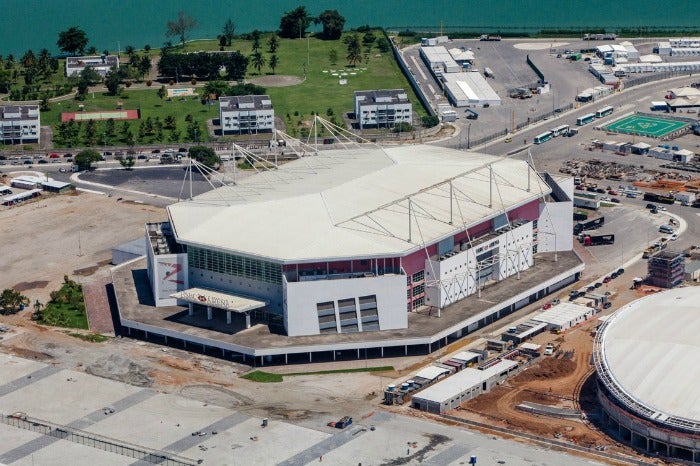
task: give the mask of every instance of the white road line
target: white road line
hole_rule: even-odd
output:
[[[425,73],[424,73],[422,68],[418,62],[415,56],[412,56],[411,58],[414,63],[415,67],[415,68],[419,73],[421,76],[423,80],[428,80],[428,78]]]

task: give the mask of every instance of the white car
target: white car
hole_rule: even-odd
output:
[[[670,237],[669,239],[672,241],[674,241],[678,239],[678,235],[677,233],[673,233]]]

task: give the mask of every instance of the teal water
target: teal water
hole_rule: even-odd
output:
[[[305,3],[298,0],[227,0],[171,0],[167,2],[151,0],[124,0],[112,2],[97,0],[0,0],[3,13],[0,17],[0,55],[20,54],[29,49],[36,51],[45,48],[57,53],[56,41],[58,32],[76,24],[86,31],[91,44],[99,50],[115,50],[130,45],[140,49],[147,44],[157,48],[166,41],[164,24],[181,10],[196,18],[199,25],[191,34],[192,38],[211,38],[219,34],[227,17],[235,21],[237,34],[257,30],[269,31],[277,29],[281,15]],[[317,0],[306,4],[308,13],[314,16],[327,9],[337,9],[346,19],[346,29],[367,24],[399,30],[409,28],[431,28],[438,31],[442,25],[446,33],[462,27],[475,32],[481,27],[492,32],[499,30],[603,27],[613,32],[623,28],[681,28],[700,27],[700,9],[696,0],[668,0],[661,2],[650,0],[426,0],[353,0]]]

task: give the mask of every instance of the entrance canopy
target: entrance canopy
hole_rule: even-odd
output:
[[[266,306],[267,302],[252,299],[232,294],[199,288],[192,288],[172,294],[171,297],[187,302],[208,306],[234,312],[243,313]]]

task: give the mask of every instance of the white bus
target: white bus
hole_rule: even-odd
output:
[[[552,137],[556,137],[561,135],[565,135],[568,133],[570,126],[565,124],[554,128],[552,130],[551,129]]]
[[[552,134],[554,134],[550,131],[545,132],[539,135],[534,138],[534,144],[541,144],[548,141],[552,138]]]
[[[581,126],[585,125],[592,122],[595,118],[595,114],[591,113],[578,118],[577,117],[576,125]]]
[[[595,114],[595,118],[602,118],[609,115],[613,113],[614,108],[611,106],[607,106],[598,110]]]

